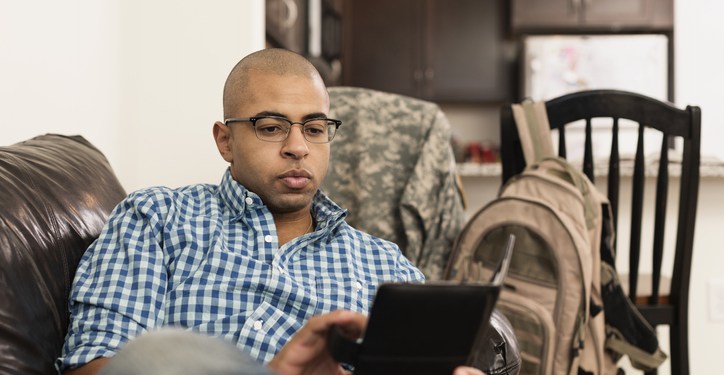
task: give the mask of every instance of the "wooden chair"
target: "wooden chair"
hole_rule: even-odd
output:
[[[598,169],[594,167],[595,143],[594,136],[600,136],[599,125],[593,130],[591,118],[610,118],[611,130],[610,149],[607,172],[607,194],[612,204],[614,224],[617,231],[622,164],[619,149],[619,119],[626,119],[637,123],[638,136],[633,164],[630,228],[628,289],[629,297],[652,326],[666,325],[670,327],[670,357],[672,374],[689,374],[688,341],[688,300],[699,181],[701,112],[699,107],[689,105],[683,110],[666,103],[639,94],[615,90],[593,90],[568,94],[545,102],[551,129],[558,129],[558,152],[561,157],[567,157],[566,127],[573,122],[585,121],[582,169],[594,183]],[[654,222],[651,276],[643,275],[639,270],[641,253],[642,223],[652,216],[644,216],[644,192],[647,162],[645,158],[644,139],[651,141],[652,137],[644,136],[644,128],[662,133],[658,167],[656,174],[656,193],[653,211]],[[670,272],[670,281],[665,278],[662,287],[662,261],[664,253],[664,233],[669,185],[671,180],[669,170],[676,171],[676,163],[669,160],[669,152],[675,138],[683,139],[676,239],[673,258],[673,268]],[[501,112],[501,156],[504,182],[524,169],[525,161],[510,105],[504,105]],[[644,284],[652,285],[651,290],[643,291]],[[644,280],[650,277],[650,283]]]

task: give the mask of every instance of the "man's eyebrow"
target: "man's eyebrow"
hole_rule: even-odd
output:
[[[271,116],[282,117],[286,118],[288,117],[284,114],[278,112],[268,111],[263,111],[258,113],[253,117]]]
[[[313,113],[305,115],[303,118],[304,120],[313,119],[323,118],[327,118],[327,116],[325,113],[317,112],[318,113]]]
[[[288,118],[288,116],[282,113],[271,111],[263,111],[258,113],[253,117],[270,116],[274,116],[279,117]],[[311,113],[304,116],[303,115],[303,120],[322,118],[327,118],[326,114],[321,112],[317,112],[315,113]]]

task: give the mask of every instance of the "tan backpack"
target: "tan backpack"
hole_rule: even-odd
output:
[[[490,273],[509,234],[515,234],[516,244],[510,269],[497,306],[511,322],[520,345],[523,362],[520,374],[615,374],[617,370],[615,363],[623,354],[629,354],[633,362],[646,362],[647,368],[656,368],[665,358],[655,341],[655,354],[633,355],[618,345],[618,352],[612,351],[609,341],[626,344],[626,339],[617,339],[606,324],[602,294],[601,247],[610,249],[613,233],[608,199],[600,193],[585,175],[561,158],[554,156],[544,103],[527,102],[512,106],[528,167],[523,172],[512,178],[502,187],[498,197],[484,207],[471,218],[458,237],[446,273],[447,278],[456,280],[485,279]],[[613,276],[608,271],[604,281],[609,286],[618,281],[613,269]],[[624,295],[625,314],[636,313],[635,307],[628,305]],[[644,329],[647,336],[653,335],[653,330],[644,322]],[[634,321],[641,326],[640,318]]]

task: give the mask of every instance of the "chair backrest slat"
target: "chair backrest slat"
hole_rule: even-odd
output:
[[[559,136],[559,140],[558,155],[563,158],[567,158],[567,151],[566,134],[566,130],[564,126],[560,126],[559,128],[558,126]]]
[[[659,298],[661,272],[661,268],[663,257],[664,235],[666,222],[666,214],[668,194],[669,168],[668,150],[669,148],[668,143],[669,137],[665,135],[662,138],[661,150],[659,158],[659,164],[656,188],[655,216],[653,242],[652,271],[652,290],[649,299],[649,303],[653,304],[657,302]]]
[[[583,172],[591,181],[595,183],[594,168],[593,152],[592,147],[592,127],[591,123],[592,119],[589,117],[586,118],[585,127],[584,155],[583,162]]]
[[[619,202],[620,180],[620,163],[619,140],[619,117],[613,118],[612,131],[611,151],[609,158],[609,165],[608,176],[607,193],[611,208],[614,232],[614,233],[618,233],[618,210]],[[616,249],[617,236],[614,236],[613,248]]]
[[[634,166],[631,207],[631,221],[629,251],[629,296],[632,301],[635,301],[637,294],[638,279],[641,242],[641,233],[643,214],[643,207],[645,176],[644,133],[644,124],[638,124],[638,136],[637,147],[635,155]]]

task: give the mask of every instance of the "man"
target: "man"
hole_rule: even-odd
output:
[[[143,333],[167,326],[181,327],[226,340],[282,374],[311,373],[337,373],[342,370],[325,351],[326,331],[331,324],[339,324],[358,334],[364,329],[365,319],[377,284],[387,281],[423,282],[423,275],[403,256],[396,245],[350,228],[344,221],[345,212],[318,190],[328,168],[330,143],[341,122],[326,118],[330,104],[324,83],[315,68],[301,56],[285,50],[271,49],[254,53],[241,60],[230,73],[223,90],[224,121],[213,124],[213,135],[221,155],[230,165],[219,185],[195,185],[177,189],[151,188],[135,192],[117,206],[98,240],[89,248],[80,262],[70,297],[71,322],[58,368],[69,374],[96,373],[129,341]]]

